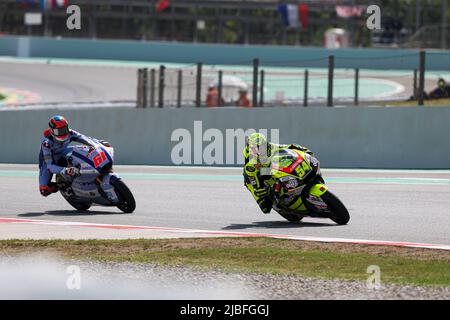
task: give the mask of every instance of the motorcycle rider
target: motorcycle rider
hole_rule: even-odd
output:
[[[285,145],[268,142],[266,137],[260,133],[252,133],[246,140],[246,144],[244,150],[244,161],[245,161],[243,173],[245,186],[250,192],[264,214],[270,213],[273,204],[269,194],[270,187],[265,185],[264,181],[271,178],[271,174],[263,174],[262,169],[271,167],[271,157],[282,150],[289,149],[293,149],[302,151],[314,156],[313,152],[306,148],[296,144]]]
[[[67,167],[67,162],[63,156],[64,152],[71,142],[76,142],[93,147],[93,139],[77,132],[69,128],[69,124],[65,118],[59,115],[55,115],[49,119],[49,127],[44,131],[39,156],[39,189],[42,196],[46,197],[49,195],[58,191],[56,184],[51,182],[53,174],[64,174],[71,177],[75,176],[80,173],[77,168],[71,167]]]

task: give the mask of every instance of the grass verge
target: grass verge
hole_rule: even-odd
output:
[[[40,252],[54,254],[66,258],[112,262],[154,263],[169,266],[180,265],[200,267],[204,269],[246,273],[255,273],[302,276],[329,279],[366,280],[369,276],[366,272],[369,265],[378,265],[381,270],[381,279],[383,283],[418,285],[450,286],[450,252],[435,250],[331,243],[321,243],[261,238],[191,238],[187,239],[177,239],[97,240],[0,240],[0,250],[2,254],[14,255]]]

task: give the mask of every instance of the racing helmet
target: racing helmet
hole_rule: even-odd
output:
[[[268,143],[267,139],[264,134],[260,133],[253,133],[248,137],[246,142],[248,150],[249,155],[255,157],[256,157],[261,160],[267,160],[267,155],[270,154],[270,143]]]
[[[60,142],[64,142],[69,138],[70,134],[69,124],[65,118],[59,115],[54,115],[49,121],[49,127],[50,133],[56,141]]]

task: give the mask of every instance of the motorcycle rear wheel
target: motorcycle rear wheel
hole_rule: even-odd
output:
[[[77,203],[67,198],[66,197],[66,201],[73,207],[79,211],[87,211],[91,206],[91,204],[83,203]]]
[[[118,208],[125,213],[131,213],[135,210],[136,206],[136,203],[134,197],[132,193],[126,184],[120,179],[117,180],[111,183],[114,187],[119,197],[120,201],[119,205],[117,205]]]
[[[290,222],[298,222],[302,220],[303,218],[304,217],[296,214],[288,213],[282,213],[278,212],[281,216]]]

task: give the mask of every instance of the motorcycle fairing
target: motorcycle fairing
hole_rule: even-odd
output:
[[[328,191],[328,187],[324,184],[316,184],[312,186],[309,192],[312,196],[319,197],[321,196]]]
[[[311,185],[307,185],[306,181],[309,174],[314,171],[312,165],[310,164],[312,157],[305,153],[299,150],[293,150],[287,149],[279,152],[279,154],[274,155],[274,164],[272,164],[272,177],[276,180],[269,183],[275,192],[280,205],[284,211],[290,211],[315,217],[320,217],[320,213],[327,212],[328,209],[326,205],[320,198],[329,188],[321,183],[315,183]],[[307,205],[303,202],[308,201]]]
[[[112,163],[113,148],[108,148],[98,147],[97,149],[87,146],[77,145],[70,147],[66,154],[67,159],[71,165],[79,168],[82,174],[72,179],[70,188],[74,194],[69,196],[76,198],[78,201],[94,203],[104,205],[117,205],[120,200],[114,188],[111,184],[111,179],[120,179],[119,175],[110,172],[106,173],[101,169]]]
[[[281,150],[273,156],[271,169],[272,169],[271,173],[274,178],[280,178],[286,176],[292,176],[297,178],[301,180],[305,179],[313,170],[307,159],[309,159],[304,152],[298,150],[284,149],[286,150]]]

